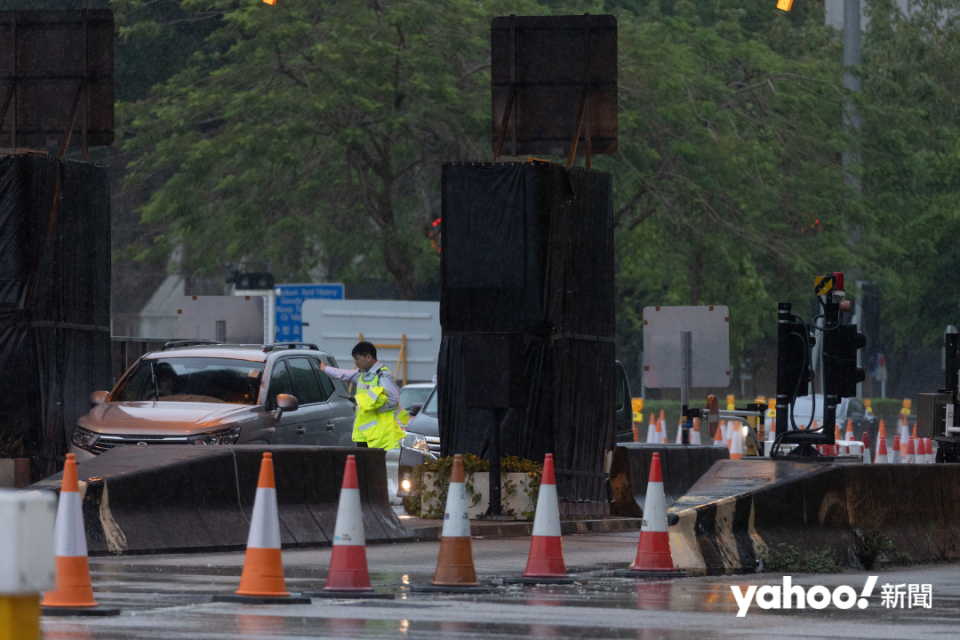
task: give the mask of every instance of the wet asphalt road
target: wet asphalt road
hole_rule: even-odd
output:
[[[564,547],[568,570],[580,580],[572,586],[499,587],[487,595],[434,595],[411,593],[407,585],[431,580],[440,543],[378,545],[367,549],[374,588],[396,594],[396,601],[314,600],[311,605],[253,606],[210,602],[214,593],[231,593],[237,586],[243,563],[243,553],[91,558],[91,566],[97,598],[102,605],[122,607],[122,616],[112,618],[44,618],[43,629],[46,640],[194,639],[203,640],[251,638],[418,638],[456,640],[479,638],[590,638],[783,638],[960,638],[960,569],[955,565],[924,566],[871,572],[881,578],[866,610],[762,611],[755,606],[741,619],[729,585],[782,585],[782,576],[771,574],[724,577],[703,577],[664,581],[638,581],[609,577],[611,570],[627,566],[636,551],[637,532],[565,536]],[[524,566],[530,538],[473,540],[474,554],[479,577],[497,584],[503,576],[520,574]],[[297,592],[323,588],[330,549],[283,551],[288,590]],[[886,609],[880,606],[880,585],[887,583],[933,584],[933,600],[931,609]],[[860,591],[869,573],[849,572],[830,576],[794,576],[794,584],[837,586],[847,584]]]

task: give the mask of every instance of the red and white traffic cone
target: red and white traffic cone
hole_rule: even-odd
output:
[[[281,554],[281,544],[277,497],[272,453],[268,452],[263,454],[249,530],[244,565],[238,590],[233,594],[218,594],[213,597],[213,602],[230,602],[250,604],[310,604],[310,598],[291,595],[286,589]]]
[[[900,437],[900,446],[901,462],[906,462],[907,458],[907,449],[910,437],[908,424],[905,418],[901,420]]]
[[[666,578],[688,576],[689,572],[677,571],[673,563],[667,526],[665,495],[663,488],[661,467],[659,453],[653,453],[644,505],[643,517],[636,558],[629,569],[615,571],[614,576],[622,577],[647,578],[651,577]]]
[[[891,453],[891,457],[890,462],[892,463],[899,464],[904,462],[903,456],[901,455],[902,447],[901,449],[900,435],[895,435],[894,439],[893,450]]]
[[[851,442],[855,440],[852,423],[852,419],[848,419],[846,425],[846,430],[844,436],[844,440]]]
[[[916,464],[917,462],[916,449],[915,440],[912,436],[908,442],[907,448],[906,463],[911,464]]]
[[[931,443],[929,438],[922,438],[920,445],[923,450],[923,464],[929,464],[933,463],[932,456],[932,448]]]
[[[876,464],[884,464],[889,462],[887,449],[886,442],[885,438],[880,437],[878,441],[878,449],[875,461]]]
[[[67,454],[63,474],[55,524],[54,545],[56,568],[56,589],[45,592],[41,604],[43,615],[66,616],[106,616],[119,615],[120,610],[100,607],[94,599],[89,567],[87,546],[75,454]]]
[[[328,598],[393,599],[395,595],[377,593],[371,586],[367,562],[360,496],[357,474],[356,459],[354,455],[348,455],[339,500],[330,564],[324,589],[319,592],[304,593],[305,596]]]
[[[699,418],[694,417],[693,422],[693,430],[691,434],[690,444],[695,445],[701,445],[700,432],[700,427]]]
[[[541,481],[527,564],[523,576],[504,578],[504,584],[569,584],[575,580],[567,575],[563,555],[558,500],[552,454],[546,454],[541,477]]]
[[[724,430],[722,422],[717,428],[713,445],[719,447],[726,446],[724,435]]]
[[[865,430],[862,435],[863,450],[862,459],[863,464],[871,464],[871,452],[869,442],[869,435]]]
[[[658,424],[658,435],[659,437],[658,444],[667,444],[665,413],[663,409],[660,412]]]

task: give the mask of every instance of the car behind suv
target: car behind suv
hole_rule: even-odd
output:
[[[335,359],[312,344],[284,343],[273,345],[184,344],[168,343],[164,350],[146,354],[131,367],[110,393],[99,391],[90,395],[93,409],[79,420],[71,438],[71,451],[80,459],[89,458],[119,445],[148,446],[170,444],[218,445],[237,444],[287,444],[352,446],[353,404],[342,385],[319,371],[320,360],[337,367]]]

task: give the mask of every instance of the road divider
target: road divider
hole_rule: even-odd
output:
[[[384,451],[346,447],[162,445],[117,447],[78,465],[79,496],[86,527],[86,543],[91,555],[244,550],[263,454],[273,453],[281,547],[313,547],[330,545],[334,536],[341,480],[348,455],[356,456],[362,514],[367,543],[411,540],[389,504]],[[33,488],[60,492],[60,474],[35,484]]]

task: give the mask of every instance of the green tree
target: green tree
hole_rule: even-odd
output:
[[[954,0],[921,0],[911,4],[911,15],[905,16],[892,1],[878,1],[869,4],[870,25],[864,41],[862,110],[863,116],[863,184],[867,206],[877,213],[877,224],[866,229],[863,252],[880,285],[883,313],[883,342],[894,368],[894,381],[906,354],[919,346],[940,347],[946,324],[958,324],[960,298],[960,143],[960,4]]]
[[[138,158],[130,165],[129,185],[160,184],[143,210],[144,222],[165,222],[172,232],[155,248],[165,252],[174,240],[186,246],[189,271],[204,274],[222,273],[224,261],[270,260],[275,275],[288,281],[302,279],[323,266],[344,279],[389,275],[404,299],[415,299],[419,283],[438,279],[438,257],[426,235],[432,221],[439,217],[439,172],[441,161],[489,157],[489,18],[497,12],[523,11],[523,4],[488,3],[484,6],[464,0],[347,3],[285,0],[273,7],[256,0],[183,1],[185,9],[220,12],[221,27],[206,41],[211,51],[196,53],[191,65],[154,91],[150,99],[125,107],[126,150]]]
[[[617,197],[618,325],[620,348],[629,356],[640,349],[643,306],[717,304],[731,307],[731,359],[763,349],[769,352],[778,301],[793,301],[806,317],[814,272],[839,270],[851,264],[848,234],[858,211],[839,164],[839,155],[851,138],[842,125],[839,55],[828,30],[792,26],[785,17],[771,27],[796,40],[798,28],[809,37],[802,54],[792,58],[775,51],[740,26],[738,11],[721,11],[715,22],[705,24],[689,4],[675,3],[672,17],[654,14],[639,20],[620,19],[621,114],[619,151],[601,164],[615,172]]]

